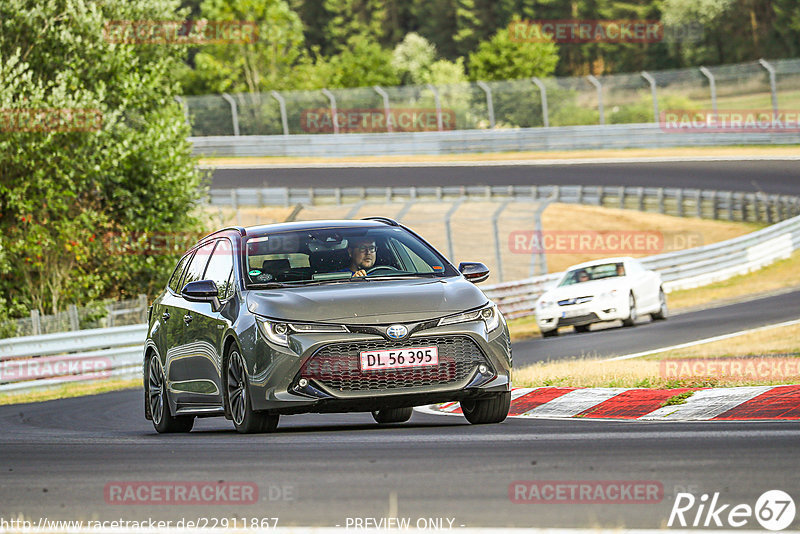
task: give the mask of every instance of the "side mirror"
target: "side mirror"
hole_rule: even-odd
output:
[[[220,302],[218,298],[218,289],[214,280],[202,280],[187,283],[183,288],[180,295],[188,301],[195,302],[208,302],[212,304],[212,310],[217,310],[220,306]]]
[[[490,271],[483,263],[477,262],[461,262],[458,268],[459,272],[468,280],[474,283],[478,283],[484,281],[489,277]]]

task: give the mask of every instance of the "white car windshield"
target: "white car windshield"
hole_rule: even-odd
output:
[[[567,286],[590,281],[595,280],[625,276],[625,267],[623,262],[614,262],[589,266],[573,269],[567,272],[560,282],[558,287]]]

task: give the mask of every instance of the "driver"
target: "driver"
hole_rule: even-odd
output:
[[[354,238],[348,245],[348,253],[350,257],[350,261],[349,270],[353,276],[366,276],[368,270],[375,265],[377,249],[375,239],[368,237]]]

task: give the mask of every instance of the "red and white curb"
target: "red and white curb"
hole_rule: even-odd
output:
[[[764,386],[703,389],[695,388],[667,389],[542,387],[538,388],[516,388],[512,390],[512,399],[509,416],[525,418],[572,418],[665,421],[744,420],[800,420],[800,385],[781,385],[777,386]],[[442,415],[462,415],[459,402],[450,402],[418,408],[422,412]],[[662,406],[668,399],[686,392],[694,392],[681,404]]]

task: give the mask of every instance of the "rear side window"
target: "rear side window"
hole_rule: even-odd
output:
[[[187,254],[181,258],[170,279],[168,286],[173,292],[178,293],[180,292],[180,282],[191,254]]]
[[[216,283],[218,290],[218,295],[221,300],[224,300],[232,294],[232,286],[230,283],[231,275],[233,268],[233,259],[230,241],[226,239],[221,239],[214,250],[205,272],[203,279],[212,280]]]
[[[189,283],[195,281],[202,280],[202,278],[212,252],[217,241],[211,241],[198,249],[190,262],[184,280],[180,283],[184,286]]]

